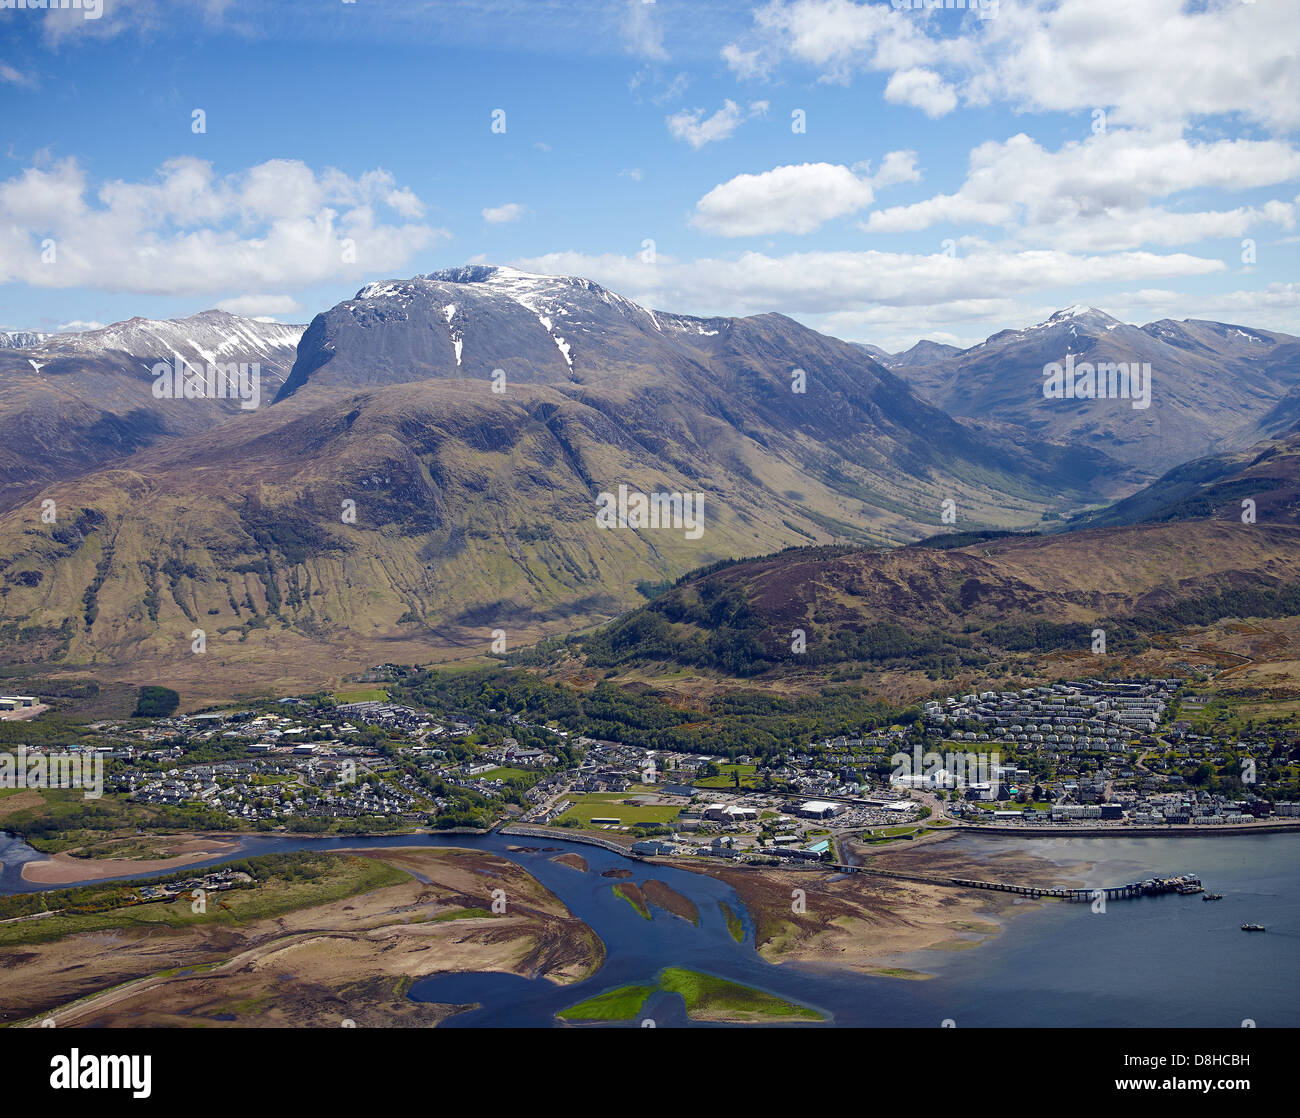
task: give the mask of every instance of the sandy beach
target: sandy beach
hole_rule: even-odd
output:
[[[1001,932],[1005,918],[1055,902],[1030,900],[1000,893],[814,869],[708,867],[679,862],[679,866],[727,881],[743,900],[757,929],[756,948],[769,962],[799,962],[843,966],[860,972],[903,978],[927,978],[926,972],[892,966],[894,958],[923,950],[956,951],[972,949]],[[879,868],[941,876],[998,877],[1028,883],[1060,883],[1072,875],[1055,864],[1014,849],[981,859],[944,842],[952,836],[938,834],[930,841],[872,856],[870,864]],[[794,911],[797,894],[802,911]]]
[[[363,854],[419,876],[402,883],[245,924],[217,921],[177,927],[135,924],[127,914],[119,927],[0,948],[0,971],[21,961],[26,981],[6,989],[0,1000],[0,1022],[51,1013],[60,1025],[335,1027],[346,1017],[360,1025],[429,1027],[459,1007],[412,1002],[405,994],[414,978],[445,971],[502,971],[564,983],[578,981],[597,969],[605,957],[602,942],[536,879],[512,863],[488,854],[451,848],[392,848]],[[496,888],[506,889],[511,906],[505,915],[444,919],[447,914],[483,909]]]
[[[165,873],[239,850],[239,843],[203,837],[176,840],[171,846],[178,851],[173,857],[150,859],[129,859],[77,857],[68,852],[52,855],[44,860],[25,863],[22,872],[23,879],[38,884],[63,885],[75,882],[103,880],[144,873]]]

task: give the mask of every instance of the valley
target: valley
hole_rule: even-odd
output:
[[[487,1023],[511,995],[535,1023],[587,1027],[667,1013],[672,1020],[816,1025],[853,1016],[831,991],[841,987],[847,975],[949,989],[943,958],[993,947],[1013,921],[1061,903],[1037,896],[1032,905],[963,886],[971,878],[1081,889],[1095,869],[1089,860],[1052,861],[1049,843],[1080,840],[1286,842],[1300,809],[1300,432],[1269,426],[1270,407],[1286,412],[1289,339],[1251,332],[1251,349],[1204,322],[1142,329],[1145,347],[1180,344],[1198,355],[1184,367],[1187,409],[1197,410],[1197,371],[1214,361],[1251,369],[1228,433],[1178,420],[1155,452],[1131,455],[1140,408],[1089,425],[1011,421],[1013,398],[980,410],[963,403],[992,366],[975,349],[922,345],[900,355],[837,341],[779,315],[695,319],[647,310],[589,281],[478,266],[367,286],[301,330],[236,330],[243,351],[267,363],[257,407],[236,400],[164,399],[135,442],[88,440],[73,458],[25,453],[31,467],[0,509],[0,679],[21,719],[0,721],[0,743],[19,753],[12,786],[0,790],[8,964],[43,977],[2,1010],[9,1019],[71,1025],[392,1026]],[[1101,360],[1120,328],[1073,307],[1023,335],[987,343],[1001,372],[1099,326],[1103,337],[1081,352]],[[94,357],[123,423],[130,393],[151,394],[149,340],[180,324],[127,324],[106,334],[142,356]],[[695,932],[650,972],[628,970],[603,937],[634,943]],[[771,963],[832,969],[840,986],[815,987],[816,997],[775,981]],[[94,798],[32,774],[96,756]],[[99,343],[10,339],[52,359],[88,362]],[[1023,854],[980,851],[968,844],[997,834],[1026,844]],[[35,420],[32,396],[9,396],[9,422]],[[210,314],[184,329],[230,327]]]

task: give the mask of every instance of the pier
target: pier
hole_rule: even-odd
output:
[[[1197,874],[1188,874],[1167,878],[1153,878],[1123,885],[1104,888],[1075,888],[1019,885],[1010,883],[982,881],[973,879],[941,877],[885,870],[862,866],[835,864],[833,868],[843,871],[946,886],[990,890],[1033,898],[1053,898],[1073,902],[1090,903],[1102,895],[1108,901],[1171,893],[1190,895],[1203,892],[1203,887]]]
[[[810,872],[830,870],[949,887],[989,890],[1032,898],[1050,898],[1073,902],[1091,903],[1101,895],[1108,901],[1174,893],[1187,895],[1205,892],[1199,876],[1192,873],[1166,878],[1156,878],[1100,889],[1024,885],[879,869],[868,866],[810,861],[785,865],[783,869]],[[511,823],[498,828],[498,833],[509,836],[563,841],[598,846],[636,861],[671,864],[677,859],[672,856],[638,854],[625,845],[582,831],[557,829],[535,824]],[[749,868],[744,861],[732,861],[730,865],[740,869]]]

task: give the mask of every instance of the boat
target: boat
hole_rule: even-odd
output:
[[[1207,892],[1202,897],[1203,901],[1217,901],[1223,899],[1224,895],[1222,894]]]
[[[1243,923],[1240,930],[1253,932],[1255,931],[1262,932],[1266,930],[1264,926],[1257,924]]]

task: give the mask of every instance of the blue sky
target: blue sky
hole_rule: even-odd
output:
[[[429,0],[102,1],[102,12],[17,9],[0,0],[0,327],[54,330],[141,316],[169,317],[214,307],[302,322],[368,283],[476,260],[588,276],[651,306],[699,315],[784,312],[836,335],[899,349],[924,336],[966,344],[1073,303],[1093,304],[1130,321],[1203,316],[1300,333],[1297,230],[1300,0],[1181,4],[1180,0],[971,0],[985,10],[912,11],[900,0],[762,0],[758,3],[615,0]]]

